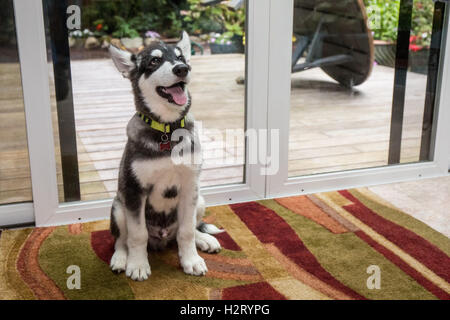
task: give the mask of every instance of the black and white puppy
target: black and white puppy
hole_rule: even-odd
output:
[[[195,130],[193,117],[188,113],[191,105],[191,98],[187,88],[190,81],[191,69],[189,62],[191,54],[191,46],[189,36],[183,31],[182,40],[174,47],[161,42],[154,43],[135,55],[110,45],[110,51],[114,63],[123,76],[131,81],[137,113],[129,122],[127,128],[128,139],[120,165],[117,195],[114,200],[111,212],[111,231],[115,238],[115,251],[110,263],[112,270],[118,272],[125,271],[127,276],[140,281],[147,279],[151,272],[148,257],[147,248],[161,250],[171,241],[176,239],[181,266],[186,274],[203,275],[208,271],[204,259],[199,256],[196,247],[207,252],[218,252],[221,248],[217,239],[210,235],[221,232],[217,227],[202,223],[205,207],[204,201],[199,192],[199,178],[201,163],[178,163],[171,158],[173,148],[182,147],[183,151],[193,154],[200,152],[198,135]],[[174,139],[174,131],[182,131],[182,139]]]

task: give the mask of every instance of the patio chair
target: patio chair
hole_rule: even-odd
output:
[[[362,84],[370,75],[374,62],[374,51],[373,38],[368,26],[366,10],[362,0],[294,0],[294,26],[293,31],[296,41],[294,45],[292,63],[292,72],[299,72],[319,67],[332,78],[344,86],[351,87]],[[305,61],[299,61],[306,54]]]

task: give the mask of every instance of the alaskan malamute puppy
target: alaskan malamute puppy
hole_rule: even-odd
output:
[[[198,156],[200,152],[199,138],[194,127],[194,121],[188,112],[191,106],[191,98],[187,88],[190,81],[191,69],[189,62],[191,54],[191,46],[188,34],[184,31],[181,39],[176,46],[169,46],[162,42],[155,42],[136,55],[110,45],[110,53],[118,70],[131,81],[137,113],[129,122],[127,128],[128,139],[121,162],[119,174],[118,191],[111,210],[111,231],[116,240],[115,251],[110,263],[112,270],[118,272],[125,271],[128,277],[141,281],[147,279],[151,272],[146,248],[161,250],[171,241],[176,239],[181,266],[186,274],[203,275],[208,271],[204,259],[199,256],[196,247],[209,253],[218,252],[221,248],[217,239],[210,235],[221,232],[217,227],[202,223],[205,206],[203,199],[199,192],[199,176],[202,165],[195,160],[190,163],[175,161],[171,155],[176,151],[186,156]]]

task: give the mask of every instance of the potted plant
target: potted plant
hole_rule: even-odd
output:
[[[74,30],[69,32],[69,45],[70,47],[81,48],[85,46],[86,39],[87,39],[94,36],[93,31],[92,33],[89,29],[85,29],[83,30]]]
[[[117,25],[117,30],[112,33],[113,38],[119,38],[123,46],[128,49],[132,51],[138,51],[143,45],[143,39],[140,35],[138,31],[128,22],[123,18],[119,16],[115,16],[116,21]]]
[[[373,31],[375,50],[375,61],[381,65],[395,67],[396,47],[398,28],[399,12],[400,0],[387,1],[381,0],[364,0],[369,19],[370,27]],[[411,72],[427,73],[428,65],[429,48],[431,40],[433,15],[434,13],[434,4],[433,0],[420,0],[414,1],[414,5],[412,19],[410,43],[409,65]]]
[[[397,33],[398,27],[399,9],[400,1],[398,0],[389,1],[381,0],[364,0],[369,20],[369,26],[373,33],[375,50],[375,61],[380,65],[392,67],[395,67],[396,45]]]
[[[144,45],[147,46],[149,45],[154,41],[160,40],[161,36],[158,32],[150,30],[148,30],[145,34]]]
[[[203,5],[200,0],[188,0],[189,10],[184,10],[180,13],[183,17],[184,26],[190,34],[199,35],[204,34],[208,34],[208,41],[212,54],[219,53],[244,53],[244,45],[243,40],[245,24],[245,8],[235,10],[231,8],[225,3],[221,3],[214,5],[207,6]]]

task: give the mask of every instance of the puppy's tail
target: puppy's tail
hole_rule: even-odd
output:
[[[199,230],[199,231],[205,233],[210,234],[212,235],[221,233],[226,231],[225,230],[217,228],[215,225],[211,224],[207,224],[203,222],[196,228]]]

